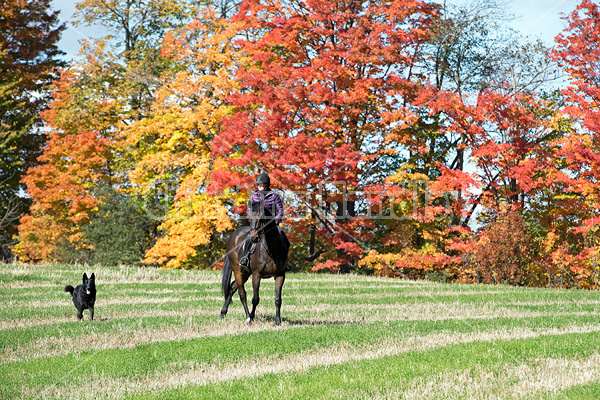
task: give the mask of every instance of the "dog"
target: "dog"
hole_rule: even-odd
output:
[[[75,288],[68,284],[64,289],[65,292],[69,292],[72,296],[72,300],[78,312],[77,317],[80,321],[83,317],[83,310],[89,309],[90,315],[90,320],[93,320],[94,310],[94,305],[96,297],[95,276],[93,272],[88,280],[86,273],[84,273],[82,283]]]

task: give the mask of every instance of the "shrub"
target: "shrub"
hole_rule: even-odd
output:
[[[504,215],[499,217],[495,221],[490,223],[482,233],[475,247],[472,260],[475,264],[478,278],[484,283],[520,285],[527,285],[543,272],[537,265],[535,258],[535,244],[532,239],[526,223],[521,214],[515,210],[511,210]]]

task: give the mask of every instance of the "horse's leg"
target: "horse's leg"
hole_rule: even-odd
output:
[[[251,321],[250,315],[247,303],[247,295],[244,286],[245,281],[248,279],[249,275],[238,270],[235,270],[234,273],[236,285],[238,287],[238,291],[245,313],[247,322],[250,323]]]
[[[230,288],[230,290],[226,297],[224,305],[221,311],[221,319],[224,319],[226,314],[227,314],[228,308],[232,300],[233,295],[234,295],[238,288],[237,287],[237,283],[234,281]]]
[[[285,279],[285,275],[280,275],[275,277],[275,295],[276,317],[275,322],[276,326],[281,324],[280,312],[282,301],[281,295],[282,293],[282,287],[284,283]]]
[[[261,276],[257,273],[256,273],[252,275],[253,296],[252,303],[252,311],[250,312],[250,316],[251,320],[253,320],[255,316],[255,314],[256,308],[259,303],[260,299],[259,298],[259,291]]]

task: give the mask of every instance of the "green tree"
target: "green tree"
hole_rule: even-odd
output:
[[[103,201],[98,210],[92,217],[89,224],[83,228],[84,238],[91,252],[90,261],[104,265],[134,265],[138,264],[151,244],[153,231],[155,227],[152,216],[143,211],[143,205],[140,199],[109,189],[108,193],[103,196]]]
[[[39,113],[45,109],[50,98],[52,82],[58,75],[58,69],[64,66],[64,61],[60,58],[64,53],[58,49],[57,44],[65,25],[59,23],[58,12],[50,10],[51,0],[8,0],[2,2],[0,9],[0,259],[10,256],[7,246],[16,230],[16,226],[19,216],[27,209],[28,201],[21,196],[22,191],[21,178],[27,169],[35,164],[45,140],[45,136],[40,130],[42,123]]]

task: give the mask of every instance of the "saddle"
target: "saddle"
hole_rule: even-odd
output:
[[[258,236],[253,237],[249,234],[248,234],[244,243],[243,250],[243,258],[245,258],[248,263],[247,266],[241,263],[243,267],[249,270],[250,268],[249,264],[249,260],[251,256],[255,251],[260,242],[260,237]],[[282,247],[284,250],[284,255],[281,257],[274,258],[278,268],[284,265],[287,261],[287,255],[290,247],[288,239],[283,230],[279,230]]]

